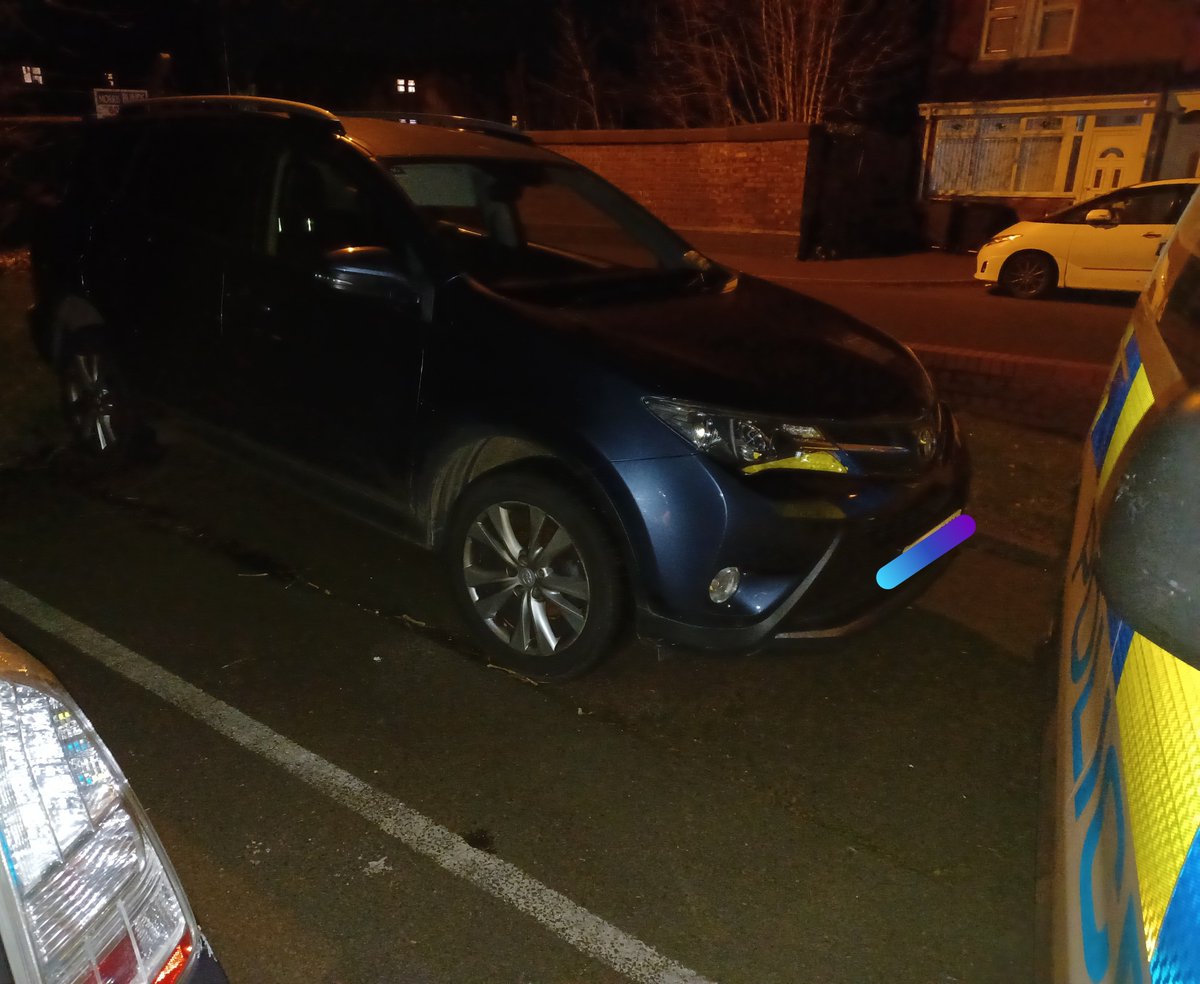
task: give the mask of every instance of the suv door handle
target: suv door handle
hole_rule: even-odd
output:
[[[1143,234],[1142,238],[1151,239],[1159,239],[1163,238],[1162,234],[1149,232]]]

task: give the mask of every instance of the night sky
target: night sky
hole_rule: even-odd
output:
[[[544,72],[554,40],[553,0],[418,2],[411,0],[199,0],[144,0],[66,3],[55,0],[0,0],[0,10],[15,22],[14,29],[1,31],[0,49],[6,62],[47,64],[47,73],[87,90],[106,71],[115,71],[118,85],[136,87],[151,84],[158,52],[171,53],[169,87],[181,92],[225,91],[226,63],[232,90],[318,101],[331,105],[378,105],[393,97],[395,76],[414,76],[430,82],[429,98],[468,105],[433,107],[476,112],[506,101],[513,72]]]
[[[89,113],[92,88],[105,85],[105,72],[113,72],[117,87],[148,88],[153,94],[235,92],[302,100],[334,109],[387,109],[465,114],[507,121],[512,114],[531,127],[679,125],[665,110],[662,96],[679,92],[648,40],[656,4],[647,0],[273,0],[0,0],[0,60],[8,65],[9,88],[0,94],[9,112]],[[924,75],[919,57],[876,85],[874,105],[849,108],[854,119],[908,125]],[[581,40],[601,105],[597,118],[581,110],[582,76],[561,40],[568,20]],[[850,0],[863,9],[903,11],[922,39],[932,35],[934,0]],[[43,65],[47,85],[38,93],[13,82],[20,64]],[[394,81],[399,77],[419,80],[417,95],[398,95]],[[707,125],[699,114],[687,125]]]

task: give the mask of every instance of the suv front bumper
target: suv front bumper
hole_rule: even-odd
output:
[[[915,598],[936,579],[946,562],[935,563],[893,590],[882,590],[874,580],[878,570],[965,505],[969,481],[969,460],[952,415],[948,413],[939,457],[918,477],[907,480],[861,480],[794,473],[790,487],[764,494],[762,483],[733,473],[705,455],[622,463],[617,466],[639,509],[634,523],[625,524],[637,563],[637,634],[652,641],[704,650],[750,650],[770,644],[838,638],[864,629]],[[729,565],[742,571],[741,587],[730,601],[720,606],[708,598],[708,585],[715,572]]]

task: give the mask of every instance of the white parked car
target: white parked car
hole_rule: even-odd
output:
[[[1200,182],[1197,178],[1143,183],[1123,188],[1064,210],[1039,221],[1022,221],[1002,231],[979,250],[975,277],[1019,298],[1041,298],[1057,287],[1140,292],[1146,286],[1159,255]]]

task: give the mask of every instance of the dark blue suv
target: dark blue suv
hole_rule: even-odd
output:
[[[826,305],[719,266],[593,173],[514,134],[345,115],[275,100],[195,97],[150,101],[91,128],[65,198],[35,253],[34,339],[61,373],[65,411],[81,444],[102,460],[119,461],[144,442],[146,407],[165,404],[354,501],[443,555],[462,620],[490,659],[528,674],[556,679],[583,671],[613,647],[627,625],[648,639],[692,647],[746,651],[771,642],[840,636],[913,596],[930,575],[887,593],[874,582],[877,569],[964,506],[969,470],[957,427],[918,361],[904,345]]]

